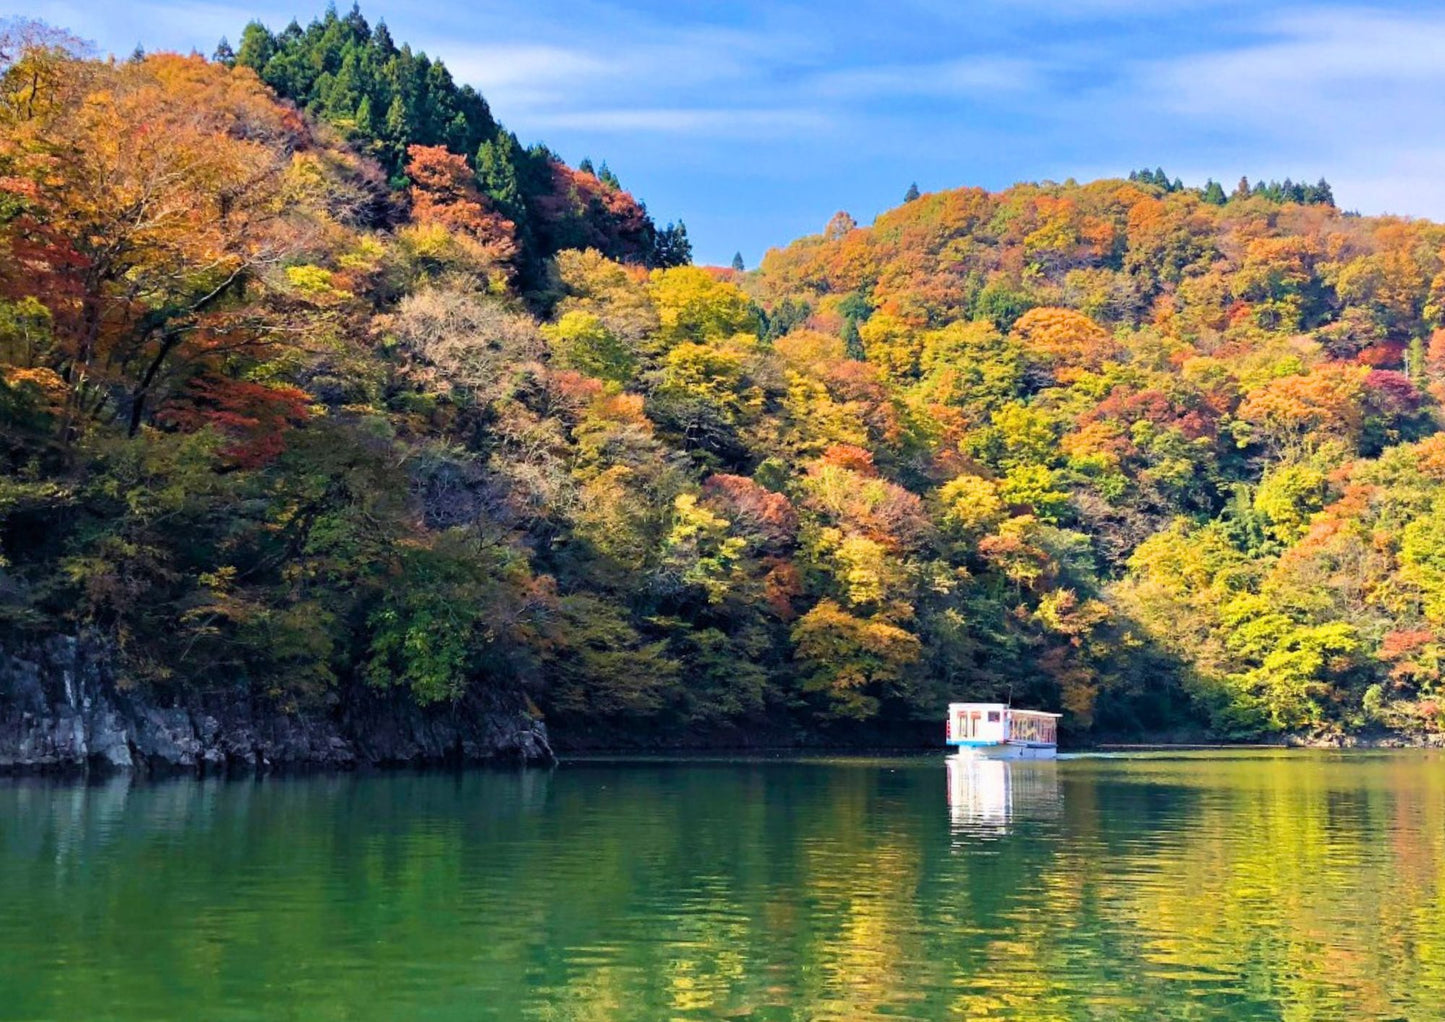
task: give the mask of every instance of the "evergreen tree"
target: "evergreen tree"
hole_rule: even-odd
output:
[[[604,160],[598,169],[597,176],[602,183],[620,191],[621,187],[620,181],[610,169]]]
[[[670,223],[657,234],[651,265],[662,268],[691,264],[692,252],[685,225],[680,219],[675,225]]]
[[[223,36],[219,42],[211,58],[212,61],[223,65],[229,68],[234,67],[236,63],[236,55],[225,36]]]
[[[595,175],[595,169],[590,157],[584,157],[577,165],[578,170],[585,173]]]
[[[260,74],[276,53],[277,45],[276,40],[266,27],[257,21],[251,21],[243,31],[240,47],[236,54],[235,63],[251,69]]]
[[[503,130],[496,138],[482,143],[477,152],[476,169],[479,185],[493,202],[507,217],[520,225],[520,218],[525,214],[525,203],[517,168],[520,150],[514,135]]]
[[[1227,197],[1220,183],[1210,178],[1207,182],[1202,194],[1202,200],[1207,203],[1218,206],[1225,205]]]
[[[354,40],[365,43],[371,41],[371,32],[367,22],[360,12],[359,3],[353,3],[352,8],[344,20],[345,26],[349,29]]]
[[[392,37],[384,21],[377,24],[372,36],[373,48],[384,58],[388,58],[396,54],[396,47]]]
[[[861,361],[866,360],[866,355],[857,321],[854,317],[849,317],[844,320],[842,332],[842,338],[844,342],[846,356],[850,359]]]
[[[916,183],[911,183],[905,194],[904,199],[905,204],[916,200],[920,197],[920,192]]]
[[[1233,199],[1245,199],[1250,197],[1251,193],[1251,188],[1247,177],[1242,176],[1230,198]]]
[[[354,117],[357,135],[367,138],[374,138],[376,134],[375,118],[372,109],[370,96],[363,96],[357,107]]]
[[[736,271],[741,272],[745,271],[746,267],[740,251],[735,253],[731,263],[732,268]]]
[[[407,112],[407,107],[402,95],[398,92],[393,98],[388,109],[384,123],[383,136],[387,150],[391,153],[390,165],[399,167],[402,163],[407,146],[412,136],[410,119]]]

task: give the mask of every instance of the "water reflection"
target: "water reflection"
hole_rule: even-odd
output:
[[[948,801],[953,832],[956,838],[994,838],[1009,834],[1017,821],[1057,819],[1061,811],[1061,796],[1056,762],[985,760],[967,756],[950,756],[946,759]]]
[[[241,782],[76,786],[0,783],[0,1019],[374,1018],[590,1020],[995,1019],[1017,1022],[1353,1022],[1357,1019],[1445,1020],[1445,755],[1347,756],[1300,753],[1022,762],[891,760],[574,763],[551,773],[396,774]]]

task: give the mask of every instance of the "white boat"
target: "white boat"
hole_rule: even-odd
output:
[[[1057,724],[1060,714],[1014,708],[1002,703],[954,703],[949,705],[946,730],[946,744],[957,748],[960,756],[985,759],[1049,759],[1057,756]]]

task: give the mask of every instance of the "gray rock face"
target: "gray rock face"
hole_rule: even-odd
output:
[[[380,693],[367,689],[350,692],[333,713],[289,714],[241,688],[196,696],[165,706],[146,693],[118,689],[107,648],[100,642],[55,635],[21,650],[0,650],[0,772],[204,772],[311,767],[347,769],[364,765],[485,762],[545,763],[554,760],[544,725],[529,715],[520,696],[475,697],[454,706],[421,709],[402,693]]]

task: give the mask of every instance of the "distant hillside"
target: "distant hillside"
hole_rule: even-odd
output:
[[[1111,608],[1097,619],[1123,621],[1180,658],[1186,687],[1223,732],[1310,728],[1325,722],[1438,728],[1445,613],[1434,536],[1445,477],[1438,467],[1439,405],[1445,385],[1445,227],[1424,221],[1353,216],[1335,209],[1328,184],[1186,188],[1159,172],[1082,184],[1025,184],[1000,193],[963,189],[919,196],[862,229],[840,212],[822,233],[769,253],[747,285],[767,310],[779,350],[843,350],[862,360],[873,383],[920,417],[929,440],[875,446],[874,458],[910,485],[961,494],[961,516],[978,518],[976,569],[1002,570],[1039,593],[1020,605],[1052,618],[1049,601],[1094,592]],[[1088,583],[1051,579],[1057,557],[1007,535],[1007,515],[1022,512],[1066,530],[1098,574]],[[1076,691],[1084,702],[1109,689],[1079,673]],[[1071,638],[1077,652],[1091,648],[1086,627]]]

